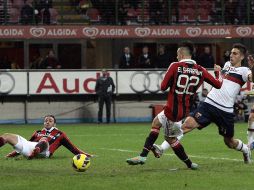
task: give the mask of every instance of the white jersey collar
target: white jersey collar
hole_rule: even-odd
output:
[[[194,64],[196,64],[196,61],[195,61],[191,59],[183,59],[180,61],[178,62],[186,62]]]

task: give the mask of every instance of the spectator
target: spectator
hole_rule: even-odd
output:
[[[156,24],[157,25],[162,24],[162,19],[164,19],[163,10],[163,0],[152,0],[151,2],[150,0],[149,9],[151,20],[151,22]]]
[[[211,50],[209,46],[205,46],[204,49],[204,53],[202,54],[201,55],[199,59],[199,64],[204,67],[207,68],[213,68],[214,66],[214,59],[211,53]]]
[[[33,22],[34,9],[33,8],[32,2],[31,0],[27,0],[26,2],[25,0],[25,5],[22,7],[21,12],[21,18],[20,22],[23,24],[32,24]]]
[[[238,0],[236,6],[236,23],[234,24],[245,24],[246,20],[246,18],[247,14],[245,10],[247,10],[246,1],[244,0]]]
[[[149,50],[147,46],[144,46],[142,49],[142,53],[139,57],[138,62],[138,64],[140,68],[154,68],[154,65],[152,61],[152,57],[149,52]]]
[[[95,89],[96,93],[98,96],[99,109],[98,112],[98,124],[102,123],[102,118],[104,102],[106,105],[106,115],[107,123],[110,123],[111,110],[111,106],[112,96],[115,89],[115,85],[112,78],[110,77],[108,72],[104,69],[102,71],[102,75],[101,77],[97,79]]]
[[[14,60],[12,61],[11,62],[11,69],[20,69],[20,67],[17,62],[18,61]]]
[[[250,3],[250,24],[254,24],[254,0],[251,0]]]
[[[42,20],[43,24],[45,24],[49,25],[51,22],[51,14],[50,9],[52,9],[52,2],[53,4],[52,0],[40,0],[39,7],[40,5],[40,12],[42,16]]]
[[[225,2],[225,23],[228,24],[234,24],[235,22],[235,2],[234,4],[233,0],[229,0]]]
[[[158,54],[156,58],[156,67],[159,68],[168,68],[170,63],[171,63],[172,59],[171,61],[170,56],[169,54],[165,52],[165,47],[162,45],[159,46]]]
[[[61,69],[61,65],[55,55],[53,50],[50,50],[48,54],[41,64],[41,67],[39,68],[44,69]]]
[[[134,67],[134,57],[132,53],[130,53],[130,48],[126,46],[124,49],[124,51],[120,59],[119,68],[130,68]]]
[[[213,2],[211,14],[212,16],[212,20],[213,24],[218,24],[222,22],[221,17],[222,19],[222,2],[221,0],[217,0]]]

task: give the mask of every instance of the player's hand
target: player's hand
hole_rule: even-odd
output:
[[[253,55],[248,55],[247,59],[248,63],[248,65],[251,69],[254,65],[254,59]]]
[[[214,71],[219,71],[220,72],[221,71],[221,67],[218,65],[214,64]]]

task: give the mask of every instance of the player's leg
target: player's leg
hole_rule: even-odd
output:
[[[170,149],[171,148],[169,143],[165,140],[164,140],[161,145],[155,144],[153,144],[153,148],[151,149],[153,153],[156,158],[160,158],[166,150]],[[180,142],[181,138],[182,140],[183,134],[180,135],[176,137]]]
[[[45,151],[49,148],[49,144],[47,140],[47,138],[41,138],[39,142],[37,143],[35,147],[32,151],[30,155],[29,154],[28,159],[32,159],[41,153]]]
[[[102,123],[102,116],[103,112],[104,100],[103,96],[99,96],[98,101],[99,110],[98,111],[98,123]]]
[[[15,134],[6,133],[0,136],[0,147],[6,144],[7,143],[13,146],[17,144],[18,142],[18,136]]]
[[[182,125],[181,128],[184,134],[189,132],[194,129],[199,127],[199,123],[191,116],[188,116]],[[165,151],[170,148],[169,142],[165,141],[160,145],[154,144],[152,149],[155,157],[158,158],[160,158]],[[206,123],[203,125],[207,125],[207,121],[203,118],[204,119],[200,118],[199,117],[199,121],[202,123]],[[176,137],[179,141],[183,136],[183,134],[182,134]]]
[[[248,164],[251,163],[251,155],[250,155],[251,153],[248,146],[242,142],[242,141],[238,139],[234,139],[233,137],[225,137],[224,135],[224,141],[225,143],[229,148],[234,149],[238,151],[241,151],[243,153],[244,163]]]
[[[249,163],[251,163],[250,152],[249,147],[240,140],[238,139],[234,139],[234,114],[232,113],[224,112],[220,110],[216,112],[216,120],[215,122],[219,129],[219,134],[223,136],[224,138],[224,142],[227,146],[229,148],[234,149],[243,153],[244,162],[248,164]]]
[[[154,143],[157,139],[158,138],[160,129],[162,125],[159,120],[158,115],[159,117],[159,113],[154,119],[152,123],[152,127],[150,132],[147,138],[146,139],[143,149],[140,155],[136,157],[130,158],[126,160],[128,164],[132,165],[143,164],[145,163],[147,156],[149,152],[152,148]]]
[[[251,109],[250,116],[249,114],[248,124],[247,135],[248,145],[252,145],[251,144],[254,140],[254,104]],[[250,147],[253,149],[253,146]]]
[[[188,168],[193,169],[193,170],[198,169],[198,165],[196,163],[192,163],[192,162],[187,155],[184,149],[184,147],[183,147],[178,139],[174,137],[165,137],[165,138],[170,145],[177,157],[185,163]]]

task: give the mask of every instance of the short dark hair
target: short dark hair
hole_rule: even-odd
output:
[[[56,120],[54,115],[46,115],[45,117],[44,115],[44,120],[46,117],[50,117],[53,118],[55,124],[56,122]]]
[[[184,42],[182,42],[179,46],[179,48],[186,48],[192,57],[194,50],[194,46],[192,42],[188,41]]]
[[[242,53],[245,57],[247,53],[247,49],[246,46],[242,45],[244,44],[239,43],[235,43],[234,45],[233,43],[233,48],[239,49],[241,53]]]

